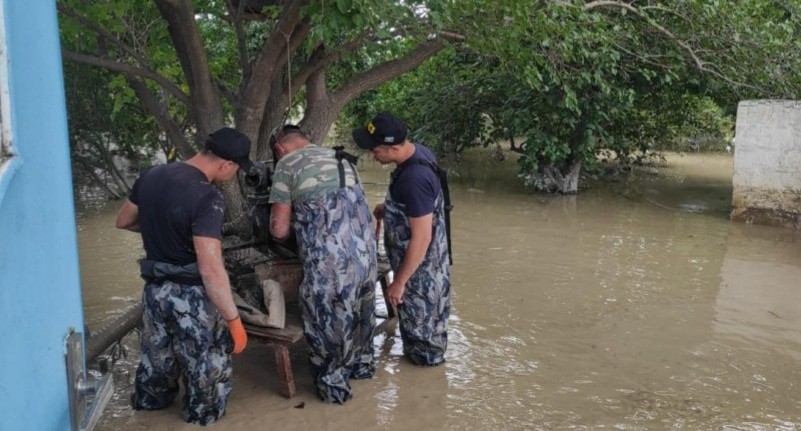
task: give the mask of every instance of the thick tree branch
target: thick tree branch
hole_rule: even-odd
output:
[[[338,106],[342,106],[363,92],[373,88],[388,80],[401,75],[413,69],[446,47],[445,42],[441,39],[438,38],[430,40],[424,41],[408,54],[402,57],[382,63],[363,73],[355,76],[345,83],[338,89],[333,97]]]
[[[234,26],[237,42],[240,65],[242,72],[242,80],[240,85],[244,86],[249,79],[251,74],[250,63],[247,51],[246,39],[243,25],[242,16],[245,2],[240,0],[238,6],[234,6],[231,0],[226,0],[226,5],[229,12],[230,20]]]
[[[238,102],[238,95],[232,91],[222,79],[215,77],[214,81],[217,85],[218,89],[220,93],[231,105],[235,106]]]
[[[125,63],[121,63],[116,61],[78,53],[62,48],[62,57],[67,60],[80,63],[102,67],[108,70],[124,74],[127,76],[145,78],[154,81],[166,91],[188,107],[191,107],[191,101],[187,94],[180,90],[175,84],[156,72],[148,69],[144,69],[131,65]]]
[[[291,36],[296,31],[300,20],[299,12],[301,7],[308,0],[293,0],[284,7],[272,32],[265,42],[253,67],[253,72],[240,96],[241,103],[237,118],[238,129],[253,139],[256,137],[261,123],[265,100],[269,98],[272,85],[272,79],[276,69],[282,67],[278,60],[284,51],[291,47]]]
[[[162,129],[166,134],[167,138],[178,151],[185,160],[191,157],[196,151],[186,138],[181,129],[169,115],[166,105],[160,102],[156,96],[140,79],[130,78],[128,80],[129,85],[137,95],[143,107],[157,122]]]
[[[340,110],[349,102],[363,92],[373,88],[416,67],[424,61],[445,48],[446,44],[442,39],[434,39],[423,42],[405,56],[382,63],[365,72],[353,77],[332,94],[326,89],[325,68],[320,68],[311,73],[306,83],[306,111],[300,126],[308,131],[313,142],[322,142]]]
[[[265,160],[272,156],[268,151],[268,147],[267,142],[274,127],[281,124],[285,123],[289,114],[291,109],[289,96],[284,88],[282,76],[276,76],[273,82],[273,88],[265,105],[263,116],[259,131],[259,138],[257,142],[256,157],[257,160]]]
[[[191,0],[153,0],[164,19],[168,24],[168,32],[175,48],[186,80],[189,86],[196,120],[198,145],[210,133],[223,125],[223,110],[218,90],[212,78],[207,57],[197,23],[193,6]]]
[[[348,42],[339,46],[334,51],[327,51],[323,45],[319,45],[312,53],[307,61],[293,78],[293,84],[291,94],[294,94],[299,88],[303,86],[313,72],[327,67],[340,59],[346,53],[352,52],[361,47],[366,40],[376,40],[369,38],[367,33],[365,32]],[[462,41],[466,38],[459,33],[443,30],[436,33],[445,40],[457,42]]]
[[[440,30],[436,33],[438,37],[442,38],[451,42],[462,42],[467,38],[463,34],[448,30]]]
[[[291,94],[293,94],[305,84],[309,78],[311,74],[318,70],[325,68],[330,65],[339,60],[343,54],[354,51],[361,46],[364,40],[364,34],[343,45],[340,45],[337,49],[328,53],[323,45],[319,45],[312,53],[305,64],[301,66],[300,70],[293,76]]]

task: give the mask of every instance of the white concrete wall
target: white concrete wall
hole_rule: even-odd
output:
[[[735,140],[732,219],[748,222],[801,228],[801,102],[781,100],[755,100],[741,102],[738,106]]]

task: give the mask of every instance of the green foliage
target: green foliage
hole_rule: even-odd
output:
[[[487,145],[490,141],[487,132],[491,125],[491,118],[480,114],[491,109],[500,101],[495,92],[485,86],[490,72],[498,66],[495,60],[495,65],[482,63],[493,60],[481,58],[454,49],[450,49],[420,66],[413,72],[386,83],[377,89],[367,93],[346,108],[344,116],[352,121],[342,124],[343,128],[350,129],[361,125],[377,112],[384,111],[394,112],[406,122],[414,134],[413,138],[443,152],[452,152],[465,145]]]
[[[732,118],[738,99],[759,97],[799,98],[801,83],[801,24],[799,3],[770,0],[694,0],[621,2],[486,0],[309,0],[299,11],[310,32],[288,63],[277,65],[268,82],[287,82],[286,71],[300,71],[317,52],[331,56],[323,66],[328,92],[317,99],[337,99],[336,91],[389,59],[405,56],[441,30],[460,33],[465,39],[408,74],[372,90],[347,107],[338,128],[345,131],[362,124],[378,111],[389,110],[404,118],[416,133],[415,138],[450,154],[468,146],[486,146],[509,140],[522,144],[521,172],[527,179],[553,168],[565,172],[578,163],[592,170],[601,151],[612,151],[628,163],[647,150],[710,146],[717,149],[730,138]],[[64,48],[155,72],[189,95],[190,87],[163,18],[151,0],[60,1],[97,26],[94,30],[70,16],[60,15]],[[215,84],[228,92],[221,109],[226,122],[235,117],[248,76],[243,69],[236,32],[223,0],[196,0],[191,2]],[[252,67],[284,12],[285,3],[264,2],[261,20],[243,22],[247,67]],[[189,134],[198,129],[192,102],[179,101],[162,84],[146,83],[178,127]],[[99,85],[115,98],[107,108],[113,120],[123,117],[138,101],[125,79],[108,77]],[[302,111],[306,89],[295,93],[286,113]],[[130,51],[98,35],[97,27],[119,39]]]
[[[149,68],[177,85],[186,92],[187,88],[178,59],[170,41],[166,26],[151,0],[89,2],[85,0],[61,0],[60,3],[80,13],[80,15],[130,48],[132,52],[124,51],[116,44],[72,17],[61,14],[59,21],[62,45],[70,51],[91,53],[102,58],[114,59],[133,68]],[[109,114],[115,119],[125,106],[135,107],[145,118],[149,117],[138,106],[140,102],[134,91],[130,88],[124,75],[100,71],[94,71],[89,66],[69,69],[75,74],[76,85],[93,85],[101,87],[85,89],[88,91],[101,91],[105,88],[114,100]],[[162,94],[161,89],[151,83],[150,88],[163,96],[161,100],[166,104],[169,113],[179,119],[180,124],[188,123],[189,108]],[[78,97],[79,93],[68,93],[68,98],[72,96]],[[143,59],[147,62],[143,65],[139,59]]]
[[[646,124],[653,124],[650,130],[663,132],[661,136],[640,137],[639,142],[649,142],[648,149],[675,151],[724,151],[731,143],[734,133],[734,118],[717,105],[715,101],[708,97],[688,95],[670,101],[670,110],[666,111],[660,115],[673,117],[666,121],[662,120],[654,115],[655,110],[642,111],[644,115],[641,121]]]
[[[132,161],[136,170],[149,166],[153,158],[161,149],[159,128],[140,108],[129,93],[130,89],[119,76],[110,74],[105,71],[81,65],[67,64],[65,68],[65,83],[71,153],[74,168],[83,182],[92,181],[110,197],[117,198],[127,195],[130,177],[124,161]]]
[[[450,9],[450,16],[467,36],[466,43],[362,98],[348,110],[349,117],[366,122],[367,114],[386,108],[405,118],[424,140],[444,150],[455,150],[472,145],[486,145],[504,140],[524,141],[524,157],[519,158],[523,177],[534,178],[546,167],[556,167],[564,172],[577,161],[593,171],[602,152],[615,153],[623,163],[631,163],[647,151],[663,149],[684,150],[700,148],[722,150],[730,140],[733,128],[733,115],[738,99],[756,97],[799,97],[799,74],[799,6],[765,0],[749,1],[683,0],[664,5],[657,2],[523,2],[512,0],[462,2]]]

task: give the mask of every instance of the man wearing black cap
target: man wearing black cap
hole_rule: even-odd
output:
[[[436,171],[436,158],[428,148],[408,141],[406,125],[389,113],[380,113],[364,127],[353,131],[353,138],[359,147],[369,151],[381,164],[394,163],[397,168],[392,172],[388,193],[384,203],[376,206],[374,213],[377,220],[385,220],[385,248],[395,277],[387,290],[388,300],[398,308],[404,352],[414,364],[432,366],[442,363],[447,346],[447,324],[450,308],[449,252],[447,242],[443,189]]]
[[[179,379],[183,379],[185,394],[182,414],[187,422],[204,425],[211,424],[224,415],[232,383],[231,353],[238,354],[245,349],[247,337],[232,297],[229,279],[224,267],[221,246],[224,203],[221,192],[213,185],[234,179],[238,169],[248,171],[252,166],[249,156],[251,142],[245,135],[231,128],[222,128],[209,135],[204,150],[185,162],[155,166],[142,173],[136,181],[128,198],[119,211],[116,222],[116,227],[141,233],[146,255],[140,262],[141,275],[147,281],[143,293],[143,324],[140,336],[141,355],[131,401],[136,410],[154,410],[167,408],[179,393]]]
[[[270,231],[278,240],[286,240],[293,231],[298,242],[304,275],[299,291],[299,301],[309,353],[313,381],[319,397],[326,402],[345,404],[352,396],[351,379],[365,379],[374,376],[375,364],[373,343],[376,275],[377,271],[376,244],[370,212],[354,163],[341,149],[326,148],[312,144],[297,126],[285,125],[275,133],[272,145],[277,160],[270,197],[271,209]]]

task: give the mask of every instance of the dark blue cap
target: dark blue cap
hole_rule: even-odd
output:
[[[354,130],[352,135],[354,140],[359,147],[366,150],[370,150],[381,145],[396,145],[405,142],[407,135],[407,128],[405,124],[389,113],[383,112],[376,115],[365,127]]]

